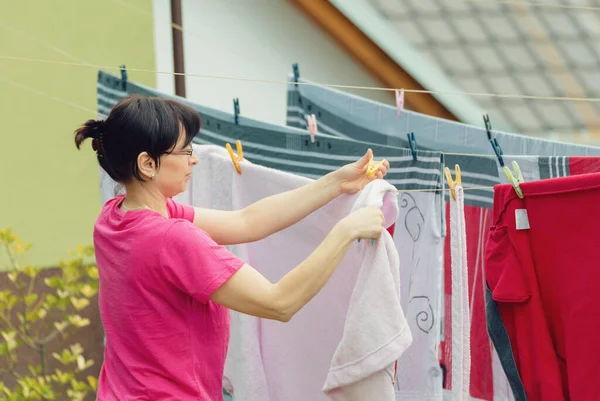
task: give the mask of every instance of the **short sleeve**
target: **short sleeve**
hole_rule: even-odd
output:
[[[160,274],[169,282],[179,289],[201,302],[207,303],[212,293],[216,290],[241,268],[245,262],[222,246],[213,241],[207,233],[187,222],[177,220],[166,233],[160,253]]]
[[[193,223],[194,219],[195,211],[193,206],[184,204],[177,202],[170,197],[167,201],[167,208],[170,218],[184,219],[188,221]]]

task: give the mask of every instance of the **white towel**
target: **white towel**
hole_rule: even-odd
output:
[[[384,230],[380,239],[373,246],[370,241],[363,241],[360,257],[362,261],[346,317],[342,338],[335,352],[323,391],[335,401],[367,401],[375,399],[379,401],[394,400],[395,396],[393,385],[394,366],[395,362],[412,342],[412,336],[400,304],[399,257],[394,242],[388,231]],[[386,206],[393,210],[385,214],[396,216],[398,212],[398,203],[394,187],[384,181],[372,181],[358,196],[352,208],[354,210],[367,206]],[[390,201],[384,203],[384,196]]]
[[[231,311],[230,315],[231,319],[231,325],[229,347],[230,351],[226,361],[223,388],[234,395],[236,401],[253,400],[259,400],[270,401],[267,383],[263,366],[259,342],[256,336],[249,336],[248,333],[258,333],[261,319]],[[194,145],[194,151],[200,160],[199,164],[193,169],[193,176],[187,191],[179,197],[183,202],[188,195],[191,202],[195,207],[223,210],[233,210],[239,207],[234,204],[233,195],[235,188],[233,175],[237,175],[225,149],[214,145]],[[251,263],[251,259],[248,253],[248,244],[226,246],[228,249],[244,260]]]
[[[359,318],[358,314],[349,314],[350,299],[367,295],[357,280],[359,273],[369,283],[372,279],[368,269],[362,269],[362,261],[371,251],[376,253],[386,239],[382,239],[373,246],[369,240],[354,243],[324,289],[287,323],[261,319],[232,312],[230,346],[225,369],[225,388],[232,388],[235,401],[324,401],[329,399],[322,390],[328,376],[336,350],[341,342],[343,349],[352,343],[342,340],[346,317]],[[395,194],[390,193],[384,198],[384,193],[393,187],[381,180],[371,184],[359,194],[341,196],[293,226],[260,241],[230,248],[240,255],[270,280],[274,282],[307,257],[325,237],[336,223],[359,205],[358,198],[372,189],[378,191],[387,224],[394,223],[398,212]],[[265,197],[310,183],[311,179],[259,166],[247,161],[242,162],[242,175],[237,174],[224,148],[204,145],[194,147],[201,162],[194,168],[192,201],[195,206],[217,208],[227,210],[239,209]],[[385,391],[393,392],[391,371],[380,387],[378,380],[383,376],[371,375],[358,384],[358,391],[370,391],[363,399],[386,400],[380,396]],[[390,297],[383,308],[396,307],[399,297],[398,273],[388,271],[389,280],[377,291]],[[381,319],[365,328],[368,333],[387,333],[389,324],[396,325],[401,313],[393,319]],[[364,300],[363,313],[378,315],[381,311],[380,303],[371,304],[371,299]],[[381,372],[398,358],[399,352],[381,359]],[[373,300],[379,300],[379,294],[373,294]],[[372,265],[373,271],[379,271],[379,267]],[[354,328],[359,322],[348,325]],[[345,387],[352,391],[352,384]]]
[[[464,194],[462,186],[455,186],[456,201],[451,200],[450,205],[451,258],[452,282],[452,358],[451,387],[457,401],[470,401],[470,317],[468,293],[468,279],[466,239],[466,227],[464,211]]]

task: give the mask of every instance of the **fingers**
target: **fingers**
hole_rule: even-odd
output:
[[[369,148],[365,154],[358,162],[358,167],[364,168],[362,167],[365,167],[365,169],[373,157],[373,153],[371,149]]]
[[[387,173],[390,167],[390,165],[388,161],[384,159],[380,162],[376,162],[372,160],[364,166],[368,170],[370,165],[372,170],[372,172],[369,174],[372,179],[378,178],[379,179],[384,178]]]

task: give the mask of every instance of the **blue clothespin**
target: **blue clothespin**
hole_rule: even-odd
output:
[[[484,122],[488,139],[490,142],[499,162],[500,166],[503,167],[505,166],[502,156],[503,152],[496,138],[492,136],[492,129],[490,120],[487,114],[483,116]]]
[[[293,65],[294,81],[296,83],[296,87],[299,79],[299,67],[298,63],[294,63]]]
[[[294,80],[296,89],[298,89],[298,81],[300,76],[299,71],[299,67],[298,63],[293,63],[293,68]],[[303,107],[302,98],[298,92],[298,103],[301,108]]]
[[[239,98],[235,98],[234,100],[233,98],[234,110],[234,121],[237,126],[239,122],[240,107],[239,106]]]
[[[407,133],[408,141],[409,146],[412,154],[413,160],[413,161],[417,161],[417,146],[414,134],[414,132],[410,132],[412,133]]]
[[[121,80],[122,90],[125,91],[127,90],[127,82],[128,78],[125,64],[124,64],[120,66],[121,76]]]

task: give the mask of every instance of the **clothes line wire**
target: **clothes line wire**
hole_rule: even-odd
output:
[[[546,96],[502,94],[471,92],[435,91],[424,90],[404,89],[404,93],[437,94],[443,94],[490,97],[537,100],[571,101],[575,102],[600,102],[600,98]],[[290,81],[260,79],[226,76],[159,71],[148,69],[133,68],[127,67],[127,71],[150,73],[169,75],[181,75],[189,77],[195,77],[212,79],[242,81],[259,83],[282,84],[289,85]],[[120,70],[120,67],[91,64],[87,64],[41,59],[10,56],[1,55],[0,59],[41,63],[92,68],[111,70]],[[301,82],[297,82],[298,85],[352,89],[357,89],[379,91],[395,91],[400,89],[383,87],[363,86]]]
[[[59,97],[51,95],[43,91],[36,89],[10,79],[0,76],[0,82],[4,82],[15,86],[43,97],[47,97],[53,101],[60,103],[101,116],[102,118],[106,118],[107,116],[89,108],[77,104],[68,100],[63,99]],[[401,193],[408,192],[438,192],[449,191],[449,188],[431,188],[429,189],[409,190],[397,189],[391,192]],[[473,187],[463,188],[463,190],[472,190],[493,189],[495,186],[481,186],[479,187]],[[484,156],[491,156],[489,155],[481,155]]]
[[[99,112],[85,107],[77,104],[68,100],[63,99],[59,97],[54,96],[44,92],[27,86],[18,82],[8,79],[4,77],[0,76],[0,80],[13,85],[45,97],[50,98],[50,99],[79,109],[85,111],[95,114],[103,118],[107,118],[108,116]],[[474,156],[481,157],[496,158],[496,156],[491,154],[458,153],[444,152],[439,152],[445,155],[458,156]]]
[[[472,92],[436,91],[426,90],[404,89],[404,93],[429,94],[440,94],[472,96],[520,99],[557,101],[590,102],[600,102],[600,98],[522,95]],[[17,31],[20,35],[25,36],[30,40],[77,61],[81,63],[73,63],[12,56],[0,56],[0,59],[22,61],[90,67],[111,70],[117,69],[119,67],[94,65],[78,57],[72,55],[60,48],[30,37],[24,33],[4,24],[0,23],[0,26],[8,30]],[[232,80],[261,83],[282,84],[289,85],[288,81],[271,80],[224,76],[168,72],[135,68],[127,68],[131,71],[169,75],[179,75],[211,79]],[[462,0],[466,2],[495,3],[515,4],[540,7],[550,7],[583,9],[599,11],[600,7],[574,6],[567,5],[538,3],[510,0]],[[348,89],[383,91],[395,91],[402,88],[394,88],[348,85],[300,82],[296,84],[301,85]],[[140,9],[123,0],[110,0],[116,3],[141,13],[148,15],[153,14]],[[177,24],[171,23],[172,27],[183,32],[183,28]]]
[[[62,49],[58,48],[43,41],[33,38],[26,33],[15,28],[4,24],[0,22],[0,27],[11,31],[25,37],[29,40],[41,45],[47,48],[71,59],[80,62],[76,65],[83,64],[90,65],[92,64],[85,60],[71,54]],[[454,153],[444,152],[445,155],[460,156],[475,156],[484,157],[495,158],[495,155],[489,154],[458,153]],[[111,0],[120,3],[125,3],[120,0]],[[81,108],[77,104],[76,107]],[[62,102],[68,102],[67,100]],[[107,116],[102,116],[105,118]]]
[[[37,43],[47,48],[74,60],[79,61],[78,63],[42,59],[0,55],[0,59],[44,63],[71,66],[94,68],[100,68],[108,70],[120,70],[120,67],[111,66],[95,65],[69,53],[63,49],[31,37],[27,34],[0,22],[0,27],[16,32],[32,41]],[[404,93],[429,94],[441,94],[490,97],[537,100],[548,100],[582,102],[600,102],[600,98],[568,97],[524,95],[498,94],[490,93],[472,92],[437,91],[408,89],[404,89]],[[260,83],[280,84],[289,85],[290,81],[257,79],[227,76],[210,75],[187,73],[181,73],[135,68],[130,67],[126,70],[131,71],[167,75],[178,75],[211,79],[231,80]],[[335,88],[342,89],[351,89],[381,91],[395,91],[403,88],[393,88],[381,87],[315,83],[303,82],[298,82],[295,84],[300,85]],[[129,8],[135,9],[140,12],[146,13],[145,11],[137,9],[132,5],[123,0],[110,0],[117,3],[125,5]],[[492,0],[471,0],[474,1],[494,1]]]
[[[82,64],[89,64],[89,62],[79,57],[73,55],[63,49],[57,47],[42,40],[33,37],[28,33],[6,24],[0,21],[0,28],[4,29],[12,33],[13,35],[17,35],[23,37],[29,41],[45,48],[72,60],[78,62]]]
[[[461,0],[466,2],[495,4],[493,3],[502,4],[513,5],[529,7],[546,8],[572,9],[576,10],[595,11],[597,12],[600,11],[600,7],[594,6],[581,6],[577,5],[557,4],[539,3],[535,2],[512,0]]]

